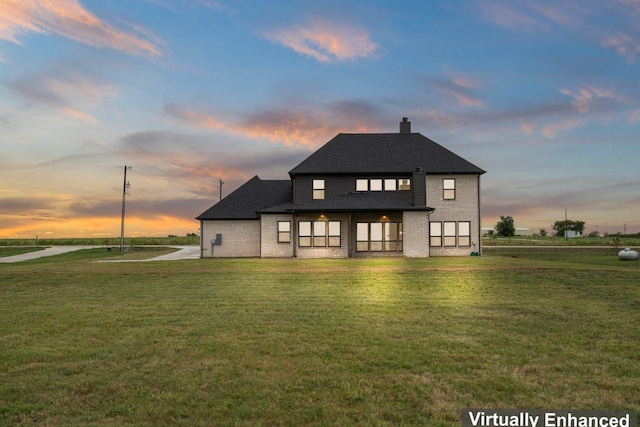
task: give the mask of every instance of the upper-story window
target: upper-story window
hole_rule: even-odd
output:
[[[325,181],[323,180],[315,180],[314,178],[313,183],[313,196],[312,196],[314,200],[320,199],[324,199],[325,197]]]
[[[397,180],[395,179],[385,179],[384,182],[384,190],[387,191],[396,191],[397,189]]]
[[[456,197],[456,181],[455,179],[445,178],[447,179],[443,179],[443,199],[446,200],[454,200]]]
[[[411,179],[380,179],[376,178],[374,179],[356,179],[356,191],[360,192],[371,191],[407,191],[411,189]]]
[[[368,186],[368,180],[366,179],[356,179],[356,191],[368,191],[369,187]]]

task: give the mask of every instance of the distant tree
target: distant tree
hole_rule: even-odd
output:
[[[539,236],[545,237],[547,236],[547,232],[546,229],[540,229],[539,234],[541,235]]]
[[[590,232],[588,235],[588,237],[599,237],[599,232],[594,230],[595,231]]]
[[[500,220],[495,227],[495,231],[497,236],[506,237],[510,237],[515,235],[514,219],[510,216],[500,216]]]
[[[556,221],[552,226],[553,230],[555,231],[555,235],[560,237],[564,237],[566,231],[576,231],[582,234],[584,230],[585,223],[584,221],[570,220],[563,220],[561,221]]]

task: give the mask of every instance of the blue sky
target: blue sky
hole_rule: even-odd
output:
[[[570,219],[586,221],[586,231],[640,232],[640,155],[640,0],[582,1],[402,1],[62,0],[0,0],[0,238],[20,237],[119,236],[123,169],[128,164],[131,191],[127,199],[127,235],[149,236],[197,232],[198,222],[192,219],[218,200],[218,180],[223,179],[225,195],[256,174],[265,179],[288,179],[287,171],[339,132],[397,132],[401,117],[410,117],[412,128],[488,171],[482,178],[483,226],[494,226],[501,214],[514,216],[516,226],[547,229],[567,211]]]

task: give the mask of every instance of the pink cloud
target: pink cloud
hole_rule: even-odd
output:
[[[640,42],[627,34],[619,34],[605,37],[602,41],[602,46],[608,49],[612,49],[622,56],[631,61],[635,59],[638,54],[640,54]]]
[[[232,135],[283,143],[288,146],[305,146],[314,147],[319,145],[341,132],[369,132],[377,130],[376,125],[372,125],[370,119],[361,116],[373,113],[358,105],[341,103],[329,109],[307,109],[303,107],[277,108],[257,111],[236,122],[224,122],[210,114],[181,107],[175,104],[167,104],[165,108],[166,112],[175,117],[185,121],[193,126],[220,131]],[[365,113],[360,112],[364,109]]]
[[[559,90],[563,95],[571,96],[574,100],[571,103],[572,107],[580,113],[587,113],[603,100],[612,100],[619,103],[624,103],[629,101],[625,96],[619,94],[612,90],[589,85],[585,85],[576,90],[565,89]]]
[[[312,57],[321,62],[343,61],[374,57],[379,46],[371,40],[368,34],[364,29],[346,26],[341,26],[325,22],[315,22],[307,27],[297,25],[291,28],[276,30],[268,33],[264,36],[270,40],[281,44],[300,54]]]
[[[32,32],[41,33],[54,33],[77,41],[92,46],[112,49],[133,55],[154,57],[163,55],[160,46],[162,42],[151,36],[148,30],[137,29],[137,32],[146,35],[144,37],[115,28],[108,23],[100,19],[86,9],[76,0],[0,0],[0,38],[19,44],[19,37],[24,34]]]

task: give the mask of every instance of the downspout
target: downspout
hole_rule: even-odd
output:
[[[297,244],[296,246],[297,238],[297,232],[296,217],[295,210],[292,210],[292,219],[293,225],[292,229],[293,233],[292,246],[292,256],[293,258],[297,258]]]
[[[203,226],[203,222],[204,221],[200,220],[200,259],[204,258],[203,253],[204,249],[203,244],[203,238],[204,240],[203,231],[204,233]]]
[[[431,247],[430,240],[430,218],[431,214],[436,210],[434,209],[430,211],[428,211],[427,218],[427,239],[428,257],[430,258],[431,255],[430,254]]]
[[[481,185],[481,175],[478,175],[478,186],[477,184],[478,192],[478,253],[481,257],[482,255],[482,235],[481,214],[481,193],[480,189]]]

